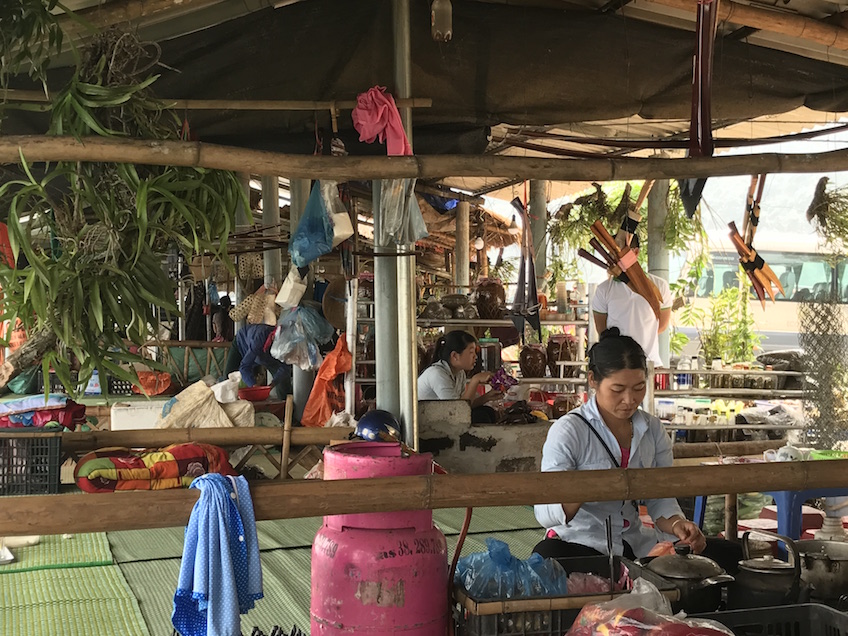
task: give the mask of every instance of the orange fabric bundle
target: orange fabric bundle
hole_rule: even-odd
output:
[[[347,347],[345,335],[343,332],[339,337],[334,350],[326,356],[320,367],[301,420],[302,426],[317,427],[323,427],[330,418],[337,412],[344,410],[345,395],[343,381],[343,375],[352,368],[352,356]]]

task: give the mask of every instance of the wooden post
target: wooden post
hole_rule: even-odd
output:
[[[729,493],[725,495],[725,505],[724,509],[725,517],[725,538],[730,541],[738,541],[738,493]]]

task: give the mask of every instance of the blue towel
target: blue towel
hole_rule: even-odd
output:
[[[200,498],[194,507],[185,533],[183,554],[178,585],[174,598],[172,621],[174,628],[183,636],[240,636],[240,615],[254,607],[255,601],[263,597],[262,578],[254,513],[248,486],[244,477],[227,477],[210,472],[194,480],[190,487],[201,490]]]

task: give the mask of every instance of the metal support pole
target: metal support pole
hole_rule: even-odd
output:
[[[277,176],[262,176],[262,201],[263,207],[262,220],[267,229],[263,231],[265,235],[272,236],[279,233],[280,216],[279,195],[279,180]],[[282,255],[280,248],[265,249],[263,256],[264,260],[264,283],[267,289],[279,289],[283,280]]]
[[[396,415],[400,415],[399,379],[398,318],[397,258],[390,256],[374,257],[374,324],[377,390],[377,407],[388,411]],[[372,194],[374,217],[374,235],[379,236],[382,225],[382,218],[379,212],[382,187],[381,181],[373,181]],[[375,253],[392,253],[395,249],[374,244]]]
[[[249,227],[248,220],[248,215],[243,202],[240,200],[237,205],[235,217],[236,222],[234,232],[238,233],[245,230]],[[237,274],[234,279],[235,305],[240,303],[247,297],[247,290],[245,290]],[[246,200],[249,201],[250,193],[249,178],[249,174],[245,173],[238,173],[237,176]],[[239,321],[234,323],[234,333],[238,331],[244,323],[244,321]]]
[[[547,188],[548,182],[543,180],[530,180],[530,196],[529,207],[530,225],[533,237],[535,256],[536,284],[539,293],[546,293],[546,285],[545,276],[547,268],[547,222],[548,218],[547,207]]]
[[[668,213],[668,202],[669,180],[657,180],[648,196],[648,266],[649,272],[667,281],[669,277],[669,252],[664,239],[664,227]],[[667,330],[658,336],[659,350],[664,368],[669,366],[669,353],[670,332]]]
[[[296,366],[292,366],[292,380],[294,403],[294,414],[296,419],[300,421],[313,384],[315,375],[315,371],[305,371]],[[290,233],[295,230],[310,194],[310,181],[302,179],[290,179],[290,186],[291,199],[290,208]]]
[[[456,207],[456,240],[455,249],[456,265],[454,273],[454,284],[459,287],[457,293],[467,293],[470,280],[470,203],[466,201],[460,201]]]
[[[404,441],[416,450],[418,446],[417,362],[417,338],[415,282],[416,266],[415,256],[403,256],[397,258],[395,281],[397,294],[397,319],[395,337],[396,348],[393,354],[400,364],[395,363],[396,377],[398,389],[397,402],[398,409],[391,412],[400,415]],[[411,97],[412,92],[411,77],[411,21],[409,0],[392,0],[394,59],[394,72],[396,97],[403,99]],[[399,111],[409,143],[413,144],[411,113],[411,108],[405,107]],[[398,246],[398,251],[414,253],[414,244]],[[377,345],[384,334],[376,324]],[[385,390],[381,384],[378,371],[378,404],[380,392]],[[380,294],[375,275],[375,285],[376,297]],[[395,259],[385,258],[375,258],[376,262]],[[378,370],[380,357],[378,347]],[[381,310],[376,307],[378,317]]]

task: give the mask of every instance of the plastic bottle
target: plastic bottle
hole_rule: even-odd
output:
[[[684,358],[679,361],[677,368],[678,372],[677,377],[677,386],[678,390],[689,390],[691,386],[691,375],[687,373],[690,369],[690,361]]]
[[[690,384],[693,389],[700,389],[700,377],[696,374],[692,374],[690,377]],[[691,356],[690,368],[693,370],[698,370],[700,367],[699,360],[697,356]]]

